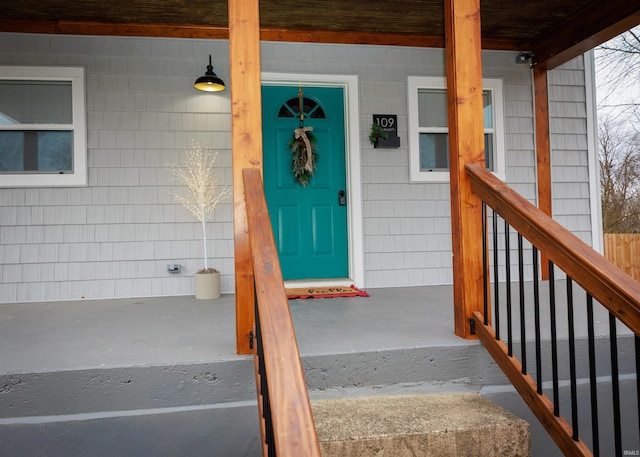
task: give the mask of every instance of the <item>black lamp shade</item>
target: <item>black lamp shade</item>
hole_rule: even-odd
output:
[[[222,79],[221,79],[213,72],[213,68],[211,64],[211,55],[209,55],[209,65],[207,65],[207,70],[204,76],[198,77],[194,84],[194,87],[199,90],[212,92],[221,91],[225,90],[225,85]]]

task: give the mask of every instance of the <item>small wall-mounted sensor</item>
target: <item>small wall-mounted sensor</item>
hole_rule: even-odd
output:
[[[529,52],[522,52],[517,55],[516,59],[516,63],[523,64],[530,64],[532,63],[533,53]]]
[[[182,268],[181,265],[177,264],[168,264],[167,267],[167,271],[170,273],[178,273],[182,272]]]

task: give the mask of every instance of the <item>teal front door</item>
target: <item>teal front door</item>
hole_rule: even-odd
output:
[[[312,127],[318,149],[315,172],[305,187],[299,184],[292,171],[292,152],[287,146],[300,124],[300,105],[299,88],[292,86],[263,86],[262,93],[264,183],[266,198],[284,279],[288,280],[299,279],[342,278],[348,277],[348,255],[346,178],[343,88],[303,87],[302,106],[304,117],[304,127]]]

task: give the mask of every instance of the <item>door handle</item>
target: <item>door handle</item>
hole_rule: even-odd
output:
[[[345,192],[344,190],[340,190],[338,193],[338,197],[339,205],[342,206],[346,205],[346,197]]]

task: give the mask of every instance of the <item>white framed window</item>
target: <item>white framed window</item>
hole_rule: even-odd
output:
[[[0,66],[0,187],[18,187],[87,186],[87,161],[84,68],[77,67]]]
[[[448,111],[446,77],[415,77],[409,76],[408,81],[408,119],[410,166],[410,178],[412,182],[449,182]],[[502,79],[483,79],[484,126],[486,166],[500,178],[505,180],[505,163]]]

